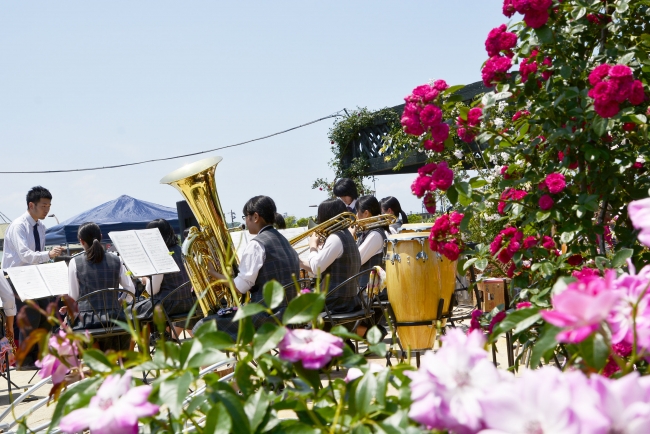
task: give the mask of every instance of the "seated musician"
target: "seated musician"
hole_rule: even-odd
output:
[[[286,223],[284,218],[281,213],[276,212],[275,215],[274,224],[274,228],[277,229],[286,229]]]
[[[301,267],[320,276],[324,283],[325,276],[329,274],[329,287],[322,290],[330,291],[359,272],[361,264],[360,254],[352,234],[347,230],[338,230],[328,236],[323,245],[319,246],[319,237],[314,233],[309,239],[310,252],[307,261],[301,259]],[[358,279],[353,279],[326,299],[326,304],[331,313],[346,313],[355,311],[360,309],[360,304],[357,296],[358,290]],[[338,215],[347,211],[346,205],[339,199],[328,199],[320,204],[318,208],[318,223],[322,223]]]
[[[360,271],[367,270],[376,266],[384,267],[384,243],[387,238],[387,234],[388,226],[371,229],[357,234],[357,243],[361,258],[361,264]],[[373,217],[382,214],[379,201],[373,196],[362,196],[357,201],[357,220]],[[370,327],[369,323],[365,321],[358,325],[357,333],[364,337],[366,329]],[[359,287],[364,288],[368,285],[369,275],[365,274],[359,278]],[[381,320],[383,313],[382,309],[377,309],[374,316],[376,323]],[[379,295],[380,300],[387,300],[387,294],[385,288]],[[384,327],[379,326],[381,330]]]
[[[389,196],[381,199],[381,214],[391,214],[401,219],[395,222],[396,223],[390,225],[390,233],[394,234],[398,233],[399,228],[404,224],[408,223],[408,218],[407,214],[403,211],[399,202],[395,197]]]
[[[346,206],[346,210],[349,212],[356,213],[356,201],[359,196],[357,187],[353,180],[349,178],[340,178],[335,184],[333,188],[333,192],[336,197],[343,201]]]
[[[101,242],[102,237],[100,228],[96,223],[88,222],[81,225],[78,230],[78,239],[85,252],[71,260],[68,268],[70,289],[69,294],[72,299],[76,300],[95,291],[112,288],[117,289],[120,285],[129,292],[135,295],[135,289],[124,265],[118,256],[105,252]],[[78,330],[102,328],[111,319],[124,319],[124,313],[121,302],[115,297],[108,297],[99,295],[78,303],[79,314],[73,323],[73,329]],[[104,350],[109,348],[116,350],[128,348],[130,336],[111,338],[103,338],[99,340],[99,346]],[[61,312],[66,312],[64,307]]]
[[[141,279],[146,286],[146,290],[150,297],[141,300],[135,303],[134,309],[139,319],[153,318],[153,307],[158,304],[174,290],[185,283],[190,282],[182,260],[182,253],[181,248],[178,244],[178,239],[172,227],[169,222],[163,219],[158,219],[147,223],[147,229],[158,228],[167,247],[170,251],[173,258],[180,270],[176,273],[160,274]],[[196,301],[190,283],[176,292],[169,298],[165,301],[164,308],[167,315],[177,315],[186,313],[190,311]]]
[[[267,196],[255,196],[246,203],[243,209],[245,225],[251,235],[256,235],[246,246],[242,254],[239,266],[239,273],[234,279],[234,285],[239,293],[243,294],[250,293],[250,302],[263,302],[263,287],[266,282],[274,279],[284,286],[291,283],[294,275],[299,276],[299,260],[296,252],[285,237],[272,227],[275,220],[276,206],[273,200]],[[216,320],[218,329],[228,333],[236,339],[238,327],[238,322],[232,323],[232,315],[221,316],[217,314],[206,317],[197,323],[195,330],[206,321]],[[252,317],[253,324],[258,327],[270,319],[266,313],[260,313]],[[226,280],[225,276],[210,269],[210,274],[217,279]],[[291,299],[295,294],[295,289],[287,291],[287,298]],[[283,309],[286,305],[282,303],[278,310]]]

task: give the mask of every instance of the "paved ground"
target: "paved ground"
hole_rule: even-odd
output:
[[[0,422],[0,428],[4,424],[11,423],[16,417],[20,418],[23,413],[48,396],[51,385],[45,385],[33,394],[28,402],[22,402],[14,408],[13,413],[9,412]],[[32,379],[34,372],[23,372],[11,371],[11,380],[21,388],[12,391],[14,400],[29,387],[37,383],[41,379],[37,376]],[[34,428],[48,421],[53,413],[54,405],[43,405],[31,414],[27,420],[29,428]],[[0,412],[4,412],[9,409],[10,401],[7,389],[7,383],[5,379],[0,378],[0,408]],[[498,351],[497,358],[498,366],[505,369],[508,364],[505,349],[505,340],[501,339],[497,345]],[[374,356],[371,356],[368,361],[384,366],[386,365],[386,359]],[[346,370],[342,370],[336,375],[343,377],[346,375]],[[415,365],[416,361],[413,356],[410,363]],[[385,340],[386,344],[390,343],[390,335]],[[392,359],[391,363],[396,364],[398,360]],[[366,349],[362,346],[359,350],[363,352]],[[467,326],[461,323],[460,326],[464,328]]]

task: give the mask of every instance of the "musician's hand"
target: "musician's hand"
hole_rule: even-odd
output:
[[[146,286],[148,284],[149,280],[149,278],[147,277],[141,277],[140,280],[142,284]]]
[[[354,238],[356,239],[357,226],[350,226],[348,229]]]
[[[317,234],[313,233],[309,238],[309,245],[310,249],[317,249],[319,244],[319,238]]]
[[[63,250],[63,248],[59,246],[55,246],[57,247],[53,247],[48,253],[50,258],[53,258],[58,256],[62,254]]]
[[[64,306],[59,309],[59,314],[63,316],[66,316],[67,314],[67,306]]]
[[[15,316],[8,316],[7,315],[6,320],[5,334],[8,339],[13,339],[14,337],[14,322]]]
[[[223,275],[217,272],[215,268],[211,262],[209,262],[208,265],[208,273],[214,278],[218,280],[226,280],[226,277]]]

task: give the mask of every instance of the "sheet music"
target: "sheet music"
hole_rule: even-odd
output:
[[[134,231],[120,231],[118,232],[110,232],[109,236],[114,243],[124,262],[127,267],[135,277],[148,276],[158,274],[146,253],[139,238]]]
[[[169,253],[169,249],[166,245],[158,228],[152,228],[154,229],[149,229],[134,231],[140,240],[144,249],[156,270],[157,270],[157,274],[179,272],[180,270],[172,256]]]
[[[68,268],[65,262],[61,261],[62,262],[49,263],[38,265],[37,268],[41,275],[43,280],[48,288],[50,293],[52,296],[63,295],[68,295],[69,291],[69,283]]]
[[[51,295],[36,265],[29,265],[31,266],[12,267],[4,270],[10,277],[12,283],[22,301],[33,299],[45,298]]]

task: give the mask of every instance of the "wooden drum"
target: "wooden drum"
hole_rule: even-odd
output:
[[[398,233],[424,232],[429,233],[434,223],[408,223],[406,224],[402,224],[398,229]]]
[[[455,286],[456,264],[429,248],[428,232],[411,232],[389,235],[386,244],[386,279],[388,298],[396,320],[397,334],[404,349],[409,347],[413,351],[431,349],[434,344],[436,335],[435,322],[438,318],[438,305],[442,298],[442,314],[448,313]],[[417,322],[430,322],[430,325],[413,326],[399,323]]]

